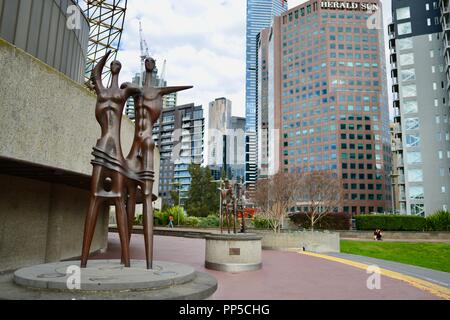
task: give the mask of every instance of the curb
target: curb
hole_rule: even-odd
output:
[[[420,279],[397,272],[382,268],[380,268],[381,275],[408,283],[410,285],[421,290],[428,292],[438,297],[446,300],[450,300],[450,289],[442,286],[437,285],[433,283]],[[346,259],[311,252],[295,251],[299,254],[320,258],[344,264],[355,267],[360,269],[367,270],[369,265],[362,263]]]

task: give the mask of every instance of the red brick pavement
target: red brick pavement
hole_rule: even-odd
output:
[[[400,281],[385,277],[381,277],[381,290],[369,290],[366,286],[366,282],[369,275],[363,270],[339,263],[299,254],[292,252],[270,251],[263,250],[263,269],[256,271],[237,273],[227,273],[204,269],[205,245],[205,239],[197,239],[163,236],[155,236],[155,260],[163,260],[188,264],[203,272],[207,272],[218,279],[218,289],[211,299],[231,299],[235,300],[246,299],[290,300],[297,299],[417,299],[437,299],[437,297]],[[95,259],[120,258],[120,247],[118,235],[110,232],[109,239],[109,246],[106,253],[95,255]],[[133,259],[145,259],[143,239],[142,235],[133,235],[131,242],[131,254]]]

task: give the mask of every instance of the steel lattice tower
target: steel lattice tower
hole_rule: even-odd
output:
[[[85,74],[86,80],[89,80],[91,71],[97,62],[105,55],[107,50],[113,51],[108,61],[113,61],[116,57],[120,46],[127,6],[127,0],[76,0],[82,9],[90,24],[90,31]],[[110,74],[109,63],[107,63],[104,70],[103,79],[109,82],[110,78]]]

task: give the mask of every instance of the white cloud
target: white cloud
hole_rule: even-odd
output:
[[[139,20],[141,20],[144,31],[143,35],[148,44],[150,54],[157,60],[158,68],[162,68],[163,61],[167,59],[166,78],[169,85],[194,85],[193,89],[179,93],[178,100],[179,104],[189,103],[202,104],[206,111],[209,102],[218,97],[224,96],[233,101],[233,114],[243,116],[245,96],[245,21],[246,1],[240,0],[158,0],[129,0],[121,47],[118,58],[123,64],[123,70],[121,76],[121,82],[129,81],[140,68]]]
[[[178,104],[191,103],[202,104],[206,112],[209,102],[218,97],[225,96],[233,102],[233,114],[241,116],[245,115],[245,46],[246,0],[129,0],[125,26],[121,45],[122,49],[117,58],[123,62],[122,82],[130,81],[133,75],[140,70],[139,19],[141,19],[144,30],[144,37],[148,44],[151,55],[156,59],[160,69],[165,58],[167,62],[166,79],[170,85],[194,85],[193,89],[179,93]],[[385,28],[385,39],[387,39],[386,26],[390,21],[390,1],[383,1],[384,22]],[[289,0],[289,7],[292,8],[306,1],[302,0]],[[390,102],[389,111],[393,111]],[[389,58],[388,49],[385,57]],[[389,73],[389,63],[386,69]],[[392,91],[388,85],[388,92]]]

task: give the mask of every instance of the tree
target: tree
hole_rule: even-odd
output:
[[[258,214],[268,221],[269,224],[275,233],[281,230],[282,223],[284,218],[290,209],[295,205],[297,185],[299,180],[297,175],[280,172],[265,179],[259,179],[256,184],[256,189],[252,194],[253,203],[257,206],[259,212]]]
[[[212,213],[217,213],[219,209],[219,204],[220,198],[217,183],[213,182],[213,178],[209,167],[202,167],[196,164],[191,164],[189,167],[189,171],[191,178],[191,184],[188,193],[188,198],[185,205],[188,215],[205,217]]]
[[[297,207],[299,205],[310,221],[311,229],[314,230],[314,224],[327,215],[333,212],[337,212],[342,199],[341,194],[341,181],[337,178],[335,174],[329,171],[313,171],[302,173],[302,174],[298,184],[298,198]]]
[[[172,200],[175,206],[179,204],[179,188],[181,188],[181,185],[179,183],[175,183],[173,184],[173,188],[170,192],[170,195]]]

